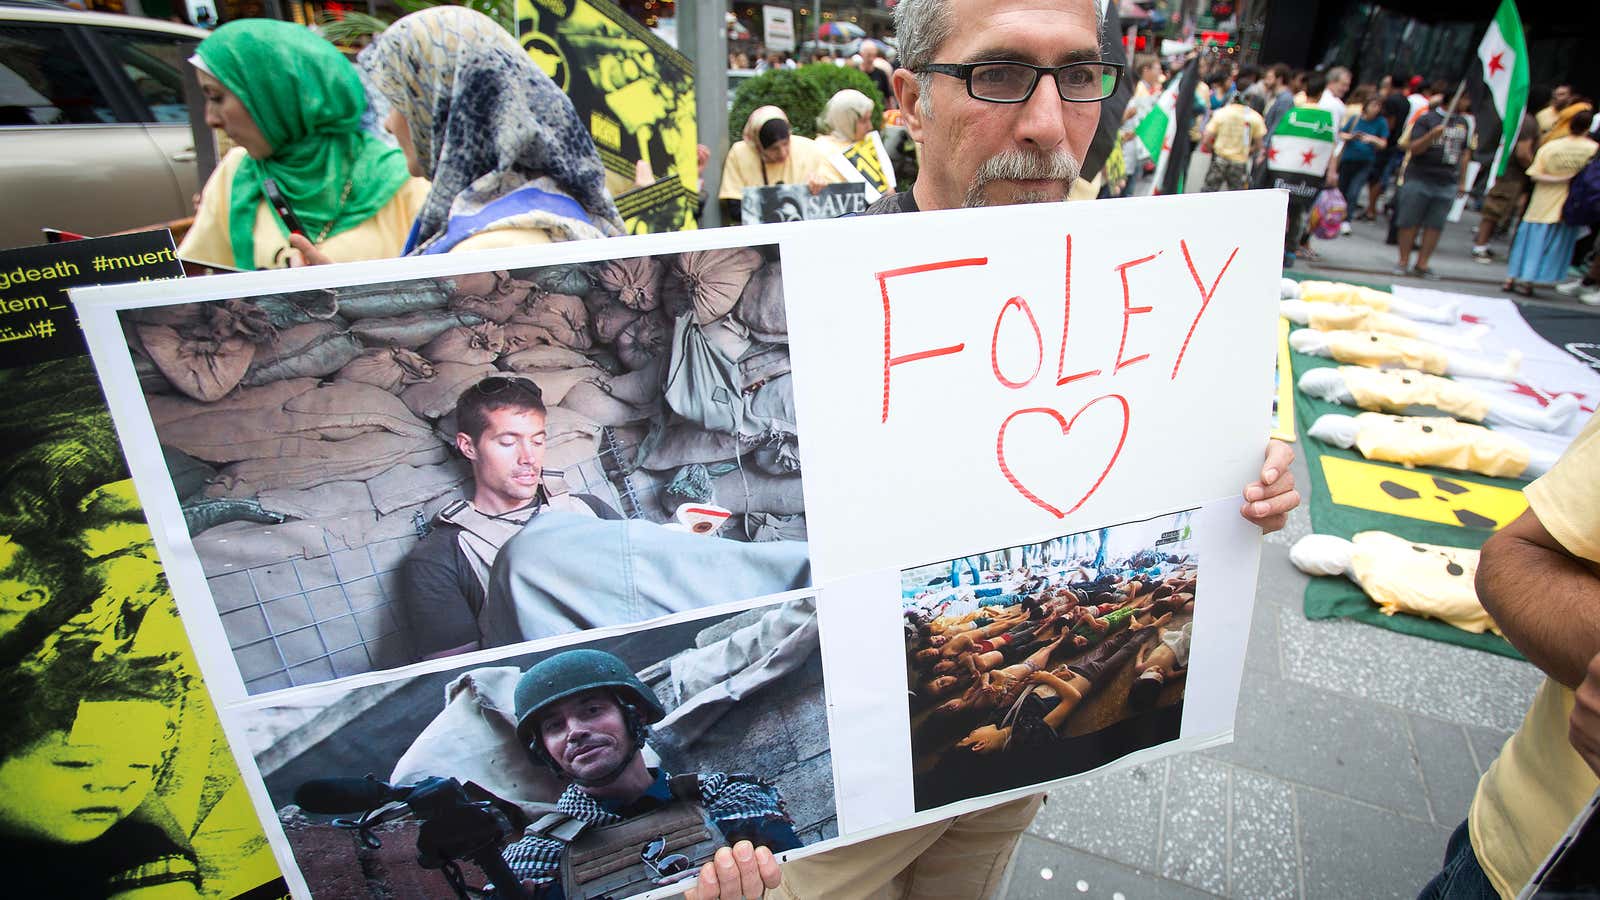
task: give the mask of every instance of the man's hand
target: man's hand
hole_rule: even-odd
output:
[[[288,238],[290,245],[298,254],[298,261],[291,260],[291,267],[333,264],[333,260],[322,252],[305,236],[297,233],[291,233]]]
[[[762,897],[767,889],[776,888],[781,882],[781,870],[771,851],[767,847],[754,848],[750,841],[738,841],[732,848],[724,847],[718,849],[713,859],[702,866],[696,884],[683,895],[688,900],[755,900]]]
[[[1299,505],[1300,497],[1294,486],[1293,478],[1288,469],[1294,458],[1293,449],[1286,443],[1275,439],[1269,441],[1259,480],[1246,486],[1243,495],[1246,502],[1241,509],[1241,515],[1267,533],[1281,529],[1286,522],[1288,513]]]
[[[1569,741],[1595,774],[1600,775],[1600,654],[1596,654],[1588,664],[1585,680],[1577,687],[1574,708],[1569,721]]]

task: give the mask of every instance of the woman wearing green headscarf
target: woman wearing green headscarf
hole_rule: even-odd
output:
[[[288,246],[290,229],[264,199],[263,182],[273,179],[321,257],[339,262],[398,257],[409,230],[429,191],[426,180],[410,177],[403,154],[360,128],[367,101],[356,68],[330,43],[299,24],[248,18],[225,24],[200,43],[193,58],[206,99],[206,124],[224,131],[237,146],[224,157],[204,187],[195,221],[178,251],[184,259],[236,269],[277,268],[299,263],[299,254]]]

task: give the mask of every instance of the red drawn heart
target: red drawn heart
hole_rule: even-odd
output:
[[[1004,420],[998,432],[996,450],[999,467],[1012,486],[1027,499],[1059,519],[1077,510],[1101,485],[1119,456],[1126,440],[1129,423],[1129,403],[1122,395],[1108,394],[1091,400],[1078,410],[1070,420],[1066,419],[1056,410],[1049,408],[1028,408],[1015,411]],[[1025,414],[1038,413],[1047,415],[1054,419],[1060,427],[1063,436],[1069,434],[1077,418],[1097,403],[1109,399],[1115,400],[1120,404],[1122,412],[1121,432],[1116,447],[1102,471],[1086,493],[1070,508],[1064,512],[1040,497],[1024,485],[1014,474],[1005,459],[1005,436],[1008,427],[1014,419]]]

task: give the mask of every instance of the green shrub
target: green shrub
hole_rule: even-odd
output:
[[[801,70],[773,69],[746,81],[739,86],[729,113],[729,140],[736,142],[742,139],[742,132],[751,113],[759,107],[769,105],[785,110],[794,133],[813,138],[815,131],[814,119],[827,99],[813,81],[800,77]]]
[[[838,91],[851,88],[861,91],[874,101],[873,128],[881,128],[884,99],[870,77],[854,67],[842,67],[827,63],[814,63],[793,70],[774,69],[743,82],[737,89],[729,115],[730,141],[739,141],[749,116],[757,107],[768,105],[777,106],[785,111],[793,133],[808,137],[816,136],[816,120],[828,100]]]
[[[872,124],[874,129],[882,129],[882,117],[886,99],[882,95],[871,77],[852,66],[837,66],[830,63],[817,63],[804,66],[797,70],[802,77],[816,85],[820,91],[823,101],[809,116],[812,131],[815,131],[815,120],[829,99],[841,90],[850,89],[858,90],[874,101]]]

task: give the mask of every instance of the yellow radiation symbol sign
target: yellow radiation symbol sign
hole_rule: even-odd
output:
[[[1528,506],[1521,491],[1448,478],[1420,471],[1324,455],[1321,462],[1332,500],[1339,504],[1420,520],[1471,528],[1497,530],[1518,517]]]

